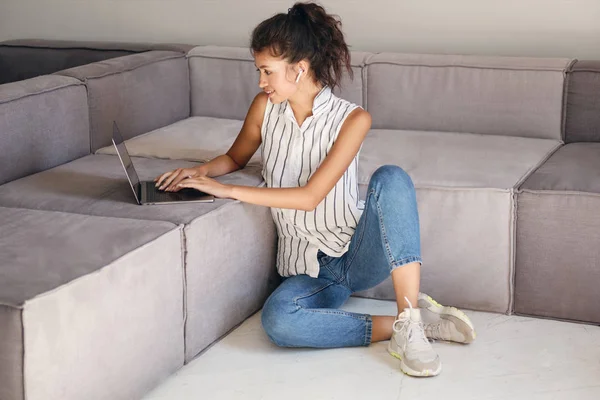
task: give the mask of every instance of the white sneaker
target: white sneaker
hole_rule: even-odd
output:
[[[473,324],[467,315],[459,309],[442,305],[424,293],[419,293],[418,300],[418,306],[421,311],[426,336],[430,339],[449,341],[461,343],[471,343],[476,337],[476,333]]]
[[[393,326],[393,334],[388,347],[388,352],[393,356],[401,360],[401,370],[407,375],[424,377],[437,375],[441,372],[442,366],[439,357],[432,347],[425,335],[420,310],[412,308],[412,304],[398,316]]]

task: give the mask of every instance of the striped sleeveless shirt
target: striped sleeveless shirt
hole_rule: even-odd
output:
[[[262,143],[261,149],[263,164],[262,174],[268,188],[301,187],[305,185],[323,161],[332,147],[347,116],[359,106],[335,96],[330,88],[325,86],[314,99],[312,111],[313,115],[309,117],[299,127],[288,101],[276,105],[268,100],[261,130]],[[270,208],[277,230],[278,236],[277,269],[279,274],[286,277],[302,274],[317,277],[319,273],[318,250],[332,257],[339,257],[346,252],[364,207],[364,202],[359,201],[357,177],[358,153],[345,173],[314,211],[307,212],[301,210]]]

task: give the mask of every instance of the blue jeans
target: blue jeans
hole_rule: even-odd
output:
[[[385,280],[395,268],[414,262],[421,263],[420,248],[420,231],[415,191],[411,178],[399,166],[387,165],[381,167],[374,172],[369,183],[364,210],[350,243],[348,251],[340,257],[331,257],[319,251],[318,256],[321,271],[316,279],[306,275],[297,275],[285,279],[266,301],[262,313],[262,324],[266,333],[275,344],[285,347],[300,347],[327,348],[357,346],[365,346],[371,343],[372,320],[370,315],[342,311],[337,308],[345,303],[352,293],[373,287]]]

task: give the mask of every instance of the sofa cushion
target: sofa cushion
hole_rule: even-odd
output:
[[[525,181],[521,188],[522,190],[563,191],[569,191],[593,193],[600,194],[600,143],[571,143],[562,147]]]
[[[183,275],[181,229],[172,223],[85,216],[81,215],[0,207],[0,277],[0,398],[7,399],[26,399],[137,399],[183,365]]]
[[[218,208],[231,200],[225,199],[216,199],[214,203],[193,203],[163,206],[139,206],[136,202],[119,160],[116,156],[104,155],[90,155],[61,166],[0,186],[0,206],[69,212],[93,215],[163,221],[167,221],[177,224],[188,223],[195,218]],[[137,158],[132,158],[140,180],[153,180],[156,176],[179,167],[191,167],[198,164],[184,161]],[[242,170],[217,178],[221,182],[226,183],[256,186],[263,183],[259,167],[248,167]]]
[[[73,78],[58,76],[45,76],[0,86],[0,184],[53,167],[89,154],[89,120],[85,86],[79,81]]]
[[[600,301],[600,293],[597,289],[597,283],[600,279],[600,251],[598,246],[600,236],[600,143],[570,143],[560,149],[524,182],[519,191],[517,208],[519,224],[517,234],[515,311],[524,314],[600,323],[600,312],[596,306]]]
[[[403,54],[381,53],[367,58],[367,110],[373,115],[373,128],[459,132],[540,138],[560,140],[562,136],[564,75],[570,59],[539,59],[533,58]]]
[[[57,74],[73,77],[85,82],[88,90],[88,99],[90,111],[90,131],[92,152],[111,143],[112,127],[113,121],[117,122],[124,138],[128,139],[160,127],[166,126],[189,116],[189,73],[185,56],[181,52],[163,51],[151,51],[112,59],[57,72]]]
[[[12,41],[0,42],[0,84],[19,81],[53,73],[61,70],[111,58],[120,57],[140,51],[148,51],[141,46],[132,47],[108,45],[104,49],[96,48],[92,45],[81,44],[80,47],[74,47],[76,42],[67,42],[53,43],[53,41],[37,40],[16,40]]]
[[[359,185],[367,185],[371,175],[380,165],[391,164],[399,165],[409,173],[418,187],[477,188],[506,189],[514,188],[557,149],[561,142],[551,140],[500,136],[437,132],[400,131],[375,129],[370,131],[363,144],[360,157],[359,170]]]
[[[203,162],[207,162],[214,158],[227,152],[235,140],[243,125],[243,121],[205,117],[192,117],[173,124],[136,137],[125,142],[129,153],[133,156],[152,158],[170,159]],[[95,154],[106,154],[117,155],[113,145],[98,150]],[[248,164],[261,164],[260,151],[257,151]]]
[[[190,362],[204,349],[244,320],[262,308],[265,301],[280,282],[280,278],[276,271],[277,235],[269,208],[241,202],[231,202],[194,220],[183,228],[186,246],[186,304],[187,308],[185,333],[186,351],[185,362]]]
[[[249,49],[240,47],[206,46],[200,46],[193,49],[188,53],[192,96],[191,115],[244,120],[252,100],[260,91],[258,84],[259,75],[254,64],[254,59]],[[352,67],[354,75],[352,82],[346,74],[342,78],[342,90],[336,89],[334,94],[356,104],[363,105],[362,70],[368,53],[360,52],[352,52]]]
[[[600,61],[586,61],[582,60],[576,62],[573,66],[568,75],[568,87],[566,113],[565,141],[568,143],[577,142],[600,142]]]
[[[412,178],[416,188],[420,225],[423,263],[422,274],[422,289],[443,303],[465,308],[497,312],[510,312],[512,308],[514,263],[515,215],[514,193],[516,186],[546,159],[560,145],[559,141],[502,136],[428,132],[372,130],[364,141],[359,162],[359,186],[361,198],[365,197],[370,176],[380,165],[393,164],[401,166]],[[356,295],[387,299],[395,299],[392,282],[389,278],[381,285]],[[465,285],[467,281],[474,284]]]
[[[518,218],[515,287],[515,313],[579,321],[600,325],[600,292],[597,287],[600,280],[600,216],[600,197],[599,193],[564,191],[525,190],[518,195]]]

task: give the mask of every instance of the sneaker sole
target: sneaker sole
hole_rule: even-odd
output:
[[[442,368],[441,362],[439,368],[435,371],[431,370],[427,370],[419,372],[412,369],[405,364],[403,359],[401,355],[395,352],[388,347],[388,351],[390,355],[400,360],[401,361],[400,366],[401,371],[405,374],[409,376],[418,377],[431,377],[436,376],[440,373]]]
[[[464,343],[470,343],[476,339],[476,333],[474,327],[471,321],[467,315],[462,311],[454,307],[444,306],[436,301],[431,297],[427,295],[423,295],[425,296],[420,296],[418,302],[422,303],[420,302],[427,303],[426,307],[419,304],[419,307],[428,309],[427,310],[436,314],[443,318],[444,314],[452,316],[460,320],[469,326],[471,330],[472,335],[467,337]]]

